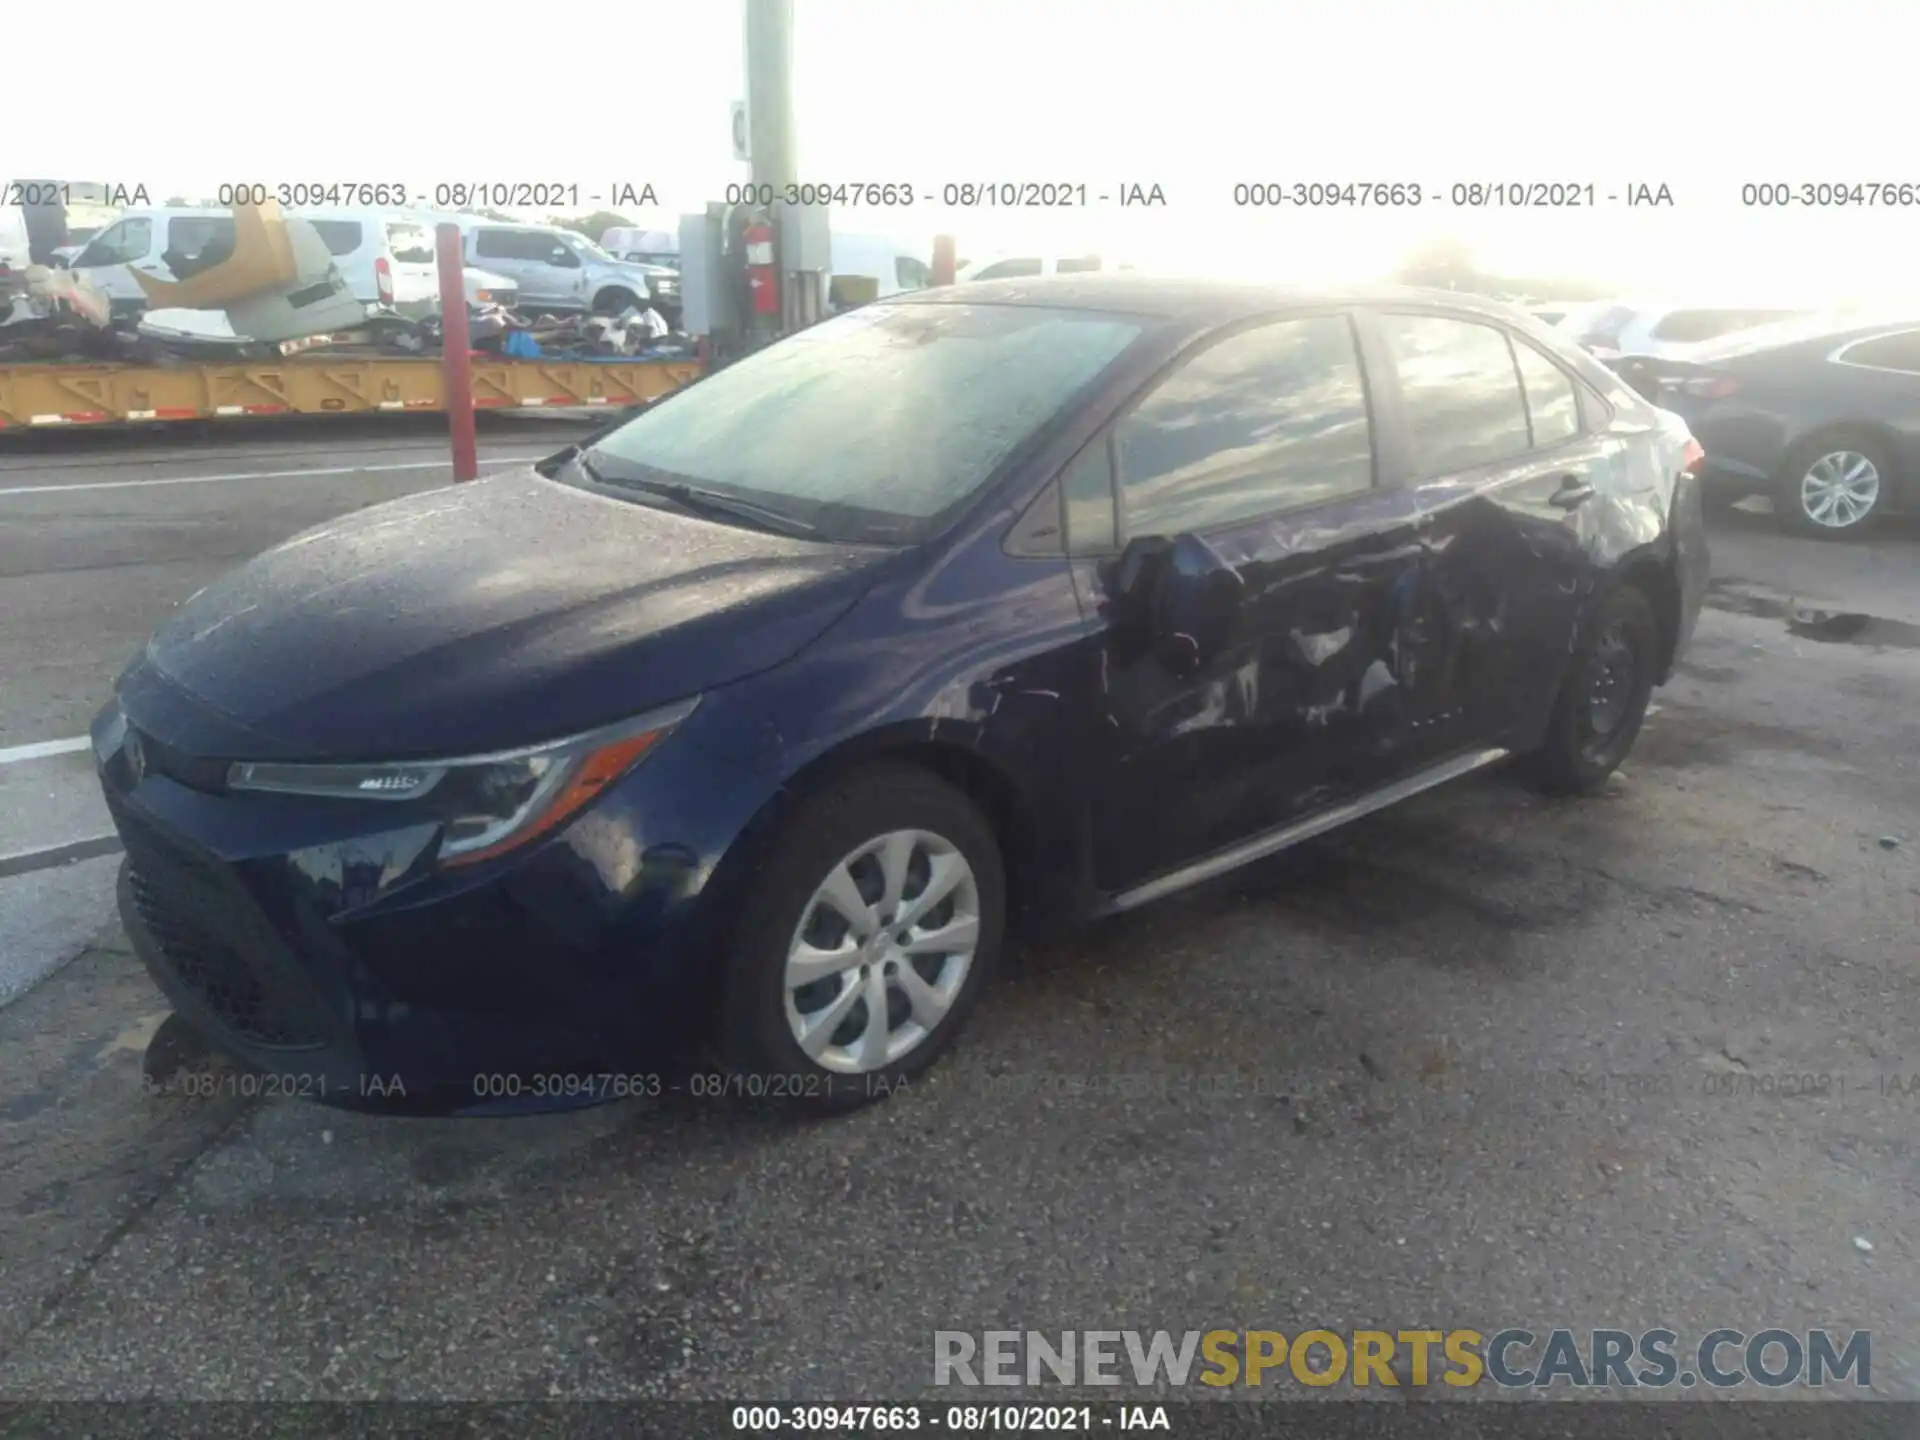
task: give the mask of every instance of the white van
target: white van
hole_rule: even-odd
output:
[[[24,213],[17,207],[0,205],[0,269],[24,270],[30,262],[30,239]]]
[[[913,244],[885,236],[833,232],[830,237],[831,275],[836,276],[858,276],[875,280],[877,288],[875,299],[926,287],[932,282],[930,245],[923,251]]]
[[[437,246],[431,218],[390,212],[305,210],[288,212],[315,225],[356,297],[389,307],[412,319],[439,310]],[[512,280],[495,273],[464,265],[463,280],[467,303],[512,306],[518,299],[518,288]]]
[[[105,204],[73,199],[69,194],[61,206],[67,228],[68,244],[53,250],[53,263],[58,264],[72,253],[77,253],[84,243],[115,218],[117,211]],[[31,263],[32,232],[26,208],[16,205],[0,205],[0,264],[20,271]],[[0,196],[19,196],[23,190],[31,191],[46,188],[46,182],[0,180]]]
[[[1105,269],[1131,269],[1131,266],[1109,266],[1096,253],[1069,257],[1026,256],[1004,255],[970,261],[955,272],[955,283],[981,280],[1034,277],[1044,275],[1099,272]]]
[[[354,298],[366,304],[388,306],[415,318],[438,309],[438,286],[433,233],[426,222],[413,217],[378,211],[288,211],[285,218],[306,220],[314,226],[334,258],[334,264]],[[231,248],[234,234],[234,215],[229,209],[193,207],[128,211],[89,242],[69,266],[105,293],[118,313],[143,310],[148,299],[131,272],[136,267],[160,280],[176,279],[168,257],[197,257],[210,246]],[[484,295],[495,303],[512,304],[514,286],[503,277],[469,269],[463,277],[469,304]]]

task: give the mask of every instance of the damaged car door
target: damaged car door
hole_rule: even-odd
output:
[[[1387,784],[1406,769],[1414,731],[1404,683],[1411,660],[1399,642],[1423,547],[1417,509],[1407,491],[1376,484],[1375,418],[1352,314],[1335,309],[1267,319],[1213,341],[1180,362],[1114,423],[1107,448],[1077,462],[1066,478],[1068,545],[1098,526],[1100,488],[1110,475],[1118,501],[1110,555],[1097,564],[1077,566],[1106,625],[1103,700],[1112,780],[1093,800],[1096,883],[1110,892],[1133,886],[1301,816]]]
[[[1422,553],[1418,573],[1405,582],[1409,602],[1401,630],[1403,674],[1416,740],[1411,760],[1432,762],[1468,744],[1528,747],[1544,727],[1568,659],[1580,610],[1594,577],[1583,544],[1583,518],[1608,465],[1605,440],[1592,427],[1600,401],[1582,395],[1577,380],[1539,349],[1482,316],[1397,310],[1359,316],[1373,353],[1383,407],[1398,418],[1385,479],[1406,486],[1421,519]]]

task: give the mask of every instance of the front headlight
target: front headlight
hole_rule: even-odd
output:
[[[229,789],[347,799],[420,802],[444,823],[438,858],[443,865],[466,865],[497,857],[556,829],[623,775],[694,710],[697,698],[657,710],[619,726],[519,750],[437,761],[326,765],[241,762],[229,767]]]

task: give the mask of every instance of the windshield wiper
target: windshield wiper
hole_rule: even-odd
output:
[[[737,520],[799,538],[809,538],[818,534],[818,528],[793,516],[717,491],[680,482],[657,481],[634,476],[605,474],[596,468],[583,450],[574,461],[594,482],[613,488],[629,488],[664,497],[691,511]]]
[[[819,533],[816,526],[785,513],[719,492],[680,483],[661,485],[660,492],[691,509],[755,523],[794,537],[809,538]]]
[[[573,463],[592,481],[597,484],[608,484],[606,477],[588,457],[587,449],[584,445],[576,448],[572,458]]]

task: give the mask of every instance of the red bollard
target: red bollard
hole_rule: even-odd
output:
[[[443,341],[443,386],[448,417],[455,482],[471,481],[477,477],[477,443],[471,374],[470,333],[464,286],[464,261],[462,235],[457,225],[442,222],[437,228],[437,256]]]
[[[954,284],[955,278],[957,249],[955,237],[941,234],[934,239],[932,270],[932,285],[943,286]]]

